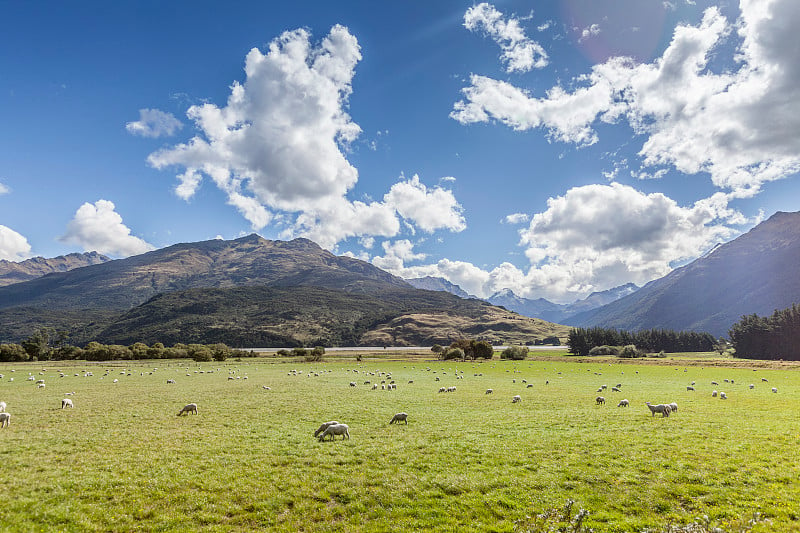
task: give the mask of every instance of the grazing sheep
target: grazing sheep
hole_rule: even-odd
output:
[[[688,391],[695,391],[694,387],[692,386],[687,386],[686,389]]]
[[[715,390],[713,391],[712,392],[712,397],[717,397],[718,393],[719,392]]]
[[[63,409],[66,407],[75,408],[71,399],[65,398],[66,399],[62,399],[61,406],[62,410]]]
[[[373,384],[372,386],[372,390],[377,390],[378,386],[377,382],[376,384]]]
[[[720,399],[727,399],[727,396],[725,392],[720,392]]]
[[[345,424],[336,424],[330,426],[326,428],[319,438],[320,441],[324,441],[325,437],[329,436],[332,438],[329,440],[335,440],[335,435],[342,435],[343,439],[347,438],[348,439],[350,438],[349,433],[349,427]]]
[[[176,383],[175,380],[171,379],[168,379],[167,382],[167,384],[174,384]]]
[[[396,422],[398,423],[402,421],[403,421],[407,424],[408,424],[407,419],[408,415],[404,412],[402,412],[394,415],[390,422],[390,424],[392,424]]]
[[[750,384],[749,387],[749,389],[752,389],[750,390],[754,389],[754,384]]]
[[[37,386],[37,388],[41,389],[46,387],[47,386],[43,383],[39,383]]]
[[[187,414],[191,412],[192,413],[196,415],[198,414],[198,409],[197,404],[193,403],[190,403],[183,407],[177,414],[177,416],[181,416],[183,414]]]
[[[350,387],[356,387],[356,382],[350,382]]]
[[[761,378],[761,381],[764,382],[768,382],[768,379],[766,378]]]
[[[438,392],[440,393],[447,392],[447,389],[444,387],[440,387],[440,388]]]
[[[601,396],[598,396],[596,399],[596,404],[598,405],[605,404],[605,398]]]
[[[629,405],[629,400],[625,399],[623,399],[618,403],[618,407],[628,407]]]
[[[612,387],[611,391],[612,390],[614,392],[621,392],[621,390],[617,387]]]
[[[517,395],[515,395],[512,399],[512,403],[517,403],[521,401],[521,396]]]
[[[11,415],[9,413],[3,412],[4,413],[0,413],[0,428],[7,427],[10,423],[10,419]]]
[[[327,428],[334,425],[338,425],[340,423],[337,421],[331,421],[321,424],[321,425],[314,433],[314,437],[317,437],[320,433],[324,432]]]
[[[671,409],[669,405],[661,404],[653,405],[649,402],[645,402],[654,417],[655,413],[662,413],[662,418],[670,416]]]
[[[527,384],[526,388],[532,388],[533,386],[533,384]]]
[[[7,406],[6,402],[1,402],[0,400],[0,413],[5,412]]]
[[[493,389],[487,389],[485,393],[486,394],[491,394],[493,393]]]
[[[779,390],[775,387],[773,387],[772,390],[773,393],[777,393],[778,391]]]
[[[670,407],[671,412],[673,412],[673,413],[678,411],[678,407],[677,403],[674,402],[667,405]]]

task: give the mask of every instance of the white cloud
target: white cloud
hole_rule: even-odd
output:
[[[141,239],[130,234],[131,230],[123,222],[122,218],[116,211],[113,202],[101,199],[94,203],[84,203],[76,212],[72,220],[68,223],[66,233],[59,239],[63,242],[80,245],[86,251],[97,251],[101,253],[117,256],[127,256],[139,254],[152,250],[153,246]]]
[[[508,224],[518,224],[527,222],[530,218],[528,214],[522,213],[514,213],[506,216],[502,221]]]
[[[496,120],[518,130],[544,127],[552,139],[586,146],[599,140],[593,126],[598,122],[615,122],[624,117],[636,133],[647,137],[639,153],[645,167],[670,166],[686,174],[709,173],[714,184],[743,196],[756,194],[764,182],[785,177],[800,171],[800,56],[800,42],[795,37],[795,30],[800,24],[800,3],[793,0],[740,0],[741,18],[732,26],[715,6],[707,9],[699,25],[676,26],[671,42],[660,58],[649,64],[637,64],[626,58],[614,58],[594,66],[589,74],[573,80],[577,87],[569,91],[556,85],[541,99],[506,82],[473,75],[470,86],[463,89],[465,99],[455,103],[451,116],[463,124]],[[713,73],[708,63],[734,29],[739,39],[736,70]]]
[[[7,226],[0,225],[0,259],[11,261],[20,261],[30,257],[31,246],[25,237]]]
[[[384,198],[384,202],[395,209],[404,219],[414,222],[421,230],[430,233],[438,229],[444,228],[454,232],[459,232],[466,229],[466,222],[462,213],[462,208],[451,191],[440,187],[434,187],[430,189],[421,183],[418,176],[414,175],[411,179],[394,184]]]
[[[545,67],[548,63],[548,56],[541,45],[527,37],[518,20],[512,16],[504,19],[503,14],[492,5],[484,2],[469,8],[464,15],[464,26],[471,31],[481,31],[490,37],[500,46],[503,51],[501,59],[506,65],[507,72],[526,72],[532,69]]]
[[[587,27],[582,30],[581,35],[578,40],[578,42],[582,42],[592,37],[599,35],[601,32],[600,26],[596,23]]]
[[[673,200],[659,193],[647,194],[617,183],[606,185],[591,185],[572,188],[562,196],[548,199],[548,210],[533,216],[528,227],[520,231],[520,242],[530,263],[526,270],[509,263],[502,263],[489,271],[468,263],[444,259],[430,265],[406,266],[400,253],[391,254],[391,261],[381,260],[382,267],[404,278],[430,276],[443,277],[476,295],[486,297],[504,288],[510,288],[518,295],[531,298],[544,297],[557,302],[570,302],[597,290],[603,290],[630,282],[642,284],[667,274],[675,263],[699,256],[718,242],[727,241],[737,233],[731,226],[759,222],[746,219],[742,214],[727,207],[732,195],[718,193],[689,207],[681,207]]]
[[[7,186],[2,183],[0,183],[0,195],[9,193],[10,191],[10,190]]]
[[[133,135],[155,138],[165,136],[172,136],[184,126],[173,114],[154,109],[146,109],[139,109],[140,120],[126,123],[126,130]]]
[[[425,258],[427,254],[421,253],[414,253],[413,248],[413,244],[410,240],[402,239],[393,242],[385,241],[382,244],[385,254],[384,256],[377,256],[372,259],[372,263],[380,268],[389,271],[404,269],[404,263],[410,261],[421,260]]]
[[[245,82],[232,84],[226,105],[221,107],[208,102],[190,107],[187,114],[201,133],[187,142],[152,153],[147,160],[154,168],[182,167],[175,194],[186,201],[195,194],[204,176],[211,179],[256,231],[273,222],[285,225],[280,237],[306,236],[329,249],[348,237],[394,237],[406,226],[412,234],[418,228],[426,232],[442,229],[459,232],[466,227],[461,207],[450,190],[439,187],[428,188],[415,176],[409,180],[400,179],[380,201],[351,201],[346,197],[358,181],[358,170],[346,159],[347,148],[362,132],[347,112],[352,79],[361,54],[357,40],[344,26],[336,25],[318,45],[311,44],[309,32],[302,29],[286,32],[271,42],[266,54],[254,48],[247,55],[245,63]]]

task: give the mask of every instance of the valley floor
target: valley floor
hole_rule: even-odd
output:
[[[8,404],[11,425],[0,430],[0,490],[4,495],[0,522],[6,530],[110,531],[144,530],[165,531],[387,531],[538,531],[536,521],[556,523],[562,515],[536,516],[574,501],[570,516],[589,511],[582,525],[597,531],[655,531],[699,521],[726,531],[800,531],[800,466],[795,459],[800,430],[800,373],[796,366],[761,367],[757,360],[736,368],[677,356],[657,362],[578,361],[556,354],[525,361],[435,362],[424,354],[391,360],[368,357],[357,363],[352,354],[317,363],[288,362],[273,358],[198,364],[184,361],[0,364],[0,399]],[[349,424],[351,439],[320,443],[312,434],[320,423],[332,419]],[[678,403],[679,411],[667,418],[651,415],[645,403]],[[198,403],[198,415],[174,416],[188,402]],[[388,425],[393,414],[407,411],[408,425]],[[73,398],[74,409],[60,409],[62,398]],[[712,389],[727,393],[727,401],[711,397]],[[45,389],[26,379],[30,375],[45,382]],[[380,390],[394,379],[397,390]],[[616,407],[622,398],[630,400],[630,407]],[[596,405],[597,395],[606,397],[606,405]]]

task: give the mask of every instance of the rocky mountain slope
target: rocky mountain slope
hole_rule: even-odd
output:
[[[111,259],[97,252],[88,252],[86,253],[75,253],[51,258],[37,257],[19,262],[0,260],[0,287],[31,280],[55,272],[64,272],[86,266],[107,262]]]
[[[745,314],[769,315],[776,309],[784,309],[800,301],[800,277],[797,272],[800,261],[800,212],[787,213],[779,212],[740,237],[716,248],[708,254],[658,280],[652,281],[635,293],[602,307],[574,316],[571,321],[573,325],[610,327],[629,330],[660,328],[680,330],[706,331],[717,336],[727,335],[728,328]]]

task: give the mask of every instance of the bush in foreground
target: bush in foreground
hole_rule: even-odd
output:
[[[511,346],[504,349],[501,353],[501,359],[519,360],[523,360],[527,357],[528,353],[528,347],[524,346]]]

